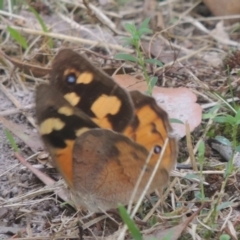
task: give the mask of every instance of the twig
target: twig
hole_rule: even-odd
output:
[[[18,31],[30,34],[37,35],[46,36],[58,39],[64,40],[66,41],[79,43],[89,45],[94,45],[104,47],[106,43],[102,43],[104,42],[90,40],[78,37],[74,37],[62,34],[50,32],[43,32],[43,31],[26,28],[15,26],[10,26],[13,28]],[[107,43],[109,48],[120,51],[128,53],[133,53],[133,50],[125,48],[119,45],[115,45],[113,44]],[[6,25],[0,25],[0,29],[2,30],[6,30]]]
[[[36,169],[23,158],[19,153],[15,152],[14,154],[17,159],[33,173],[46,185],[49,186],[53,186],[55,183],[55,181],[48,176],[37,169]],[[57,195],[66,202],[70,203],[71,201],[69,199],[68,194],[66,189],[62,189],[60,190],[54,191],[56,195]],[[71,205],[73,204],[72,202]]]

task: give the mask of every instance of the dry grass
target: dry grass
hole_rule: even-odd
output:
[[[151,25],[155,33],[151,36],[145,36],[142,43],[146,56],[153,54],[165,63],[162,67],[148,69],[149,73],[159,77],[159,85],[170,87],[189,87],[196,95],[205,112],[220,100],[212,93],[217,92],[227,99],[232,98],[231,86],[235,97],[239,97],[239,75],[236,70],[239,66],[239,54],[228,55],[232,50],[240,48],[240,36],[238,24],[225,27],[219,22],[224,18],[216,17],[204,17],[200,13],[202,6],[200,1],[191,1],[177,0],[160,2],[158,11],[144,11],[143,1],[117,1],[103,5],[96,1],[86,7],[85,2],[64,0],[56,1],[29,1],[40,14],[50,32],[43,32],[39,23],[30,11],[25,1],[20,1],[12,8],[8,0],[0,11],[1,50],[11,57],[16,57],[27,63],[39,65],[44,68],[49,68],[51,61],[60,48],[69,47],[86,52],[98,66],[112,73],[119,69],[129,70],[141,76],[141,72],[136,65],[122,64],[112,58],[117,52],[134,53],[134,49],[122,46],[122,37],[127,36],[123,26],[127,22],[141,23],[148,16],[154,16]],[[237,168],[233,169],[228,179],[224,177],[226,164],[218,161],[211,149],[207,147],[202,172],[184,169],[173,171],[171,181],[160,202],[155,196],[151,196],[151,203],[145,199],[134,219],[142,223],[139,227],[146,238],[151,234],[156,235],[168,228],[183,234],[180,239],[217,239],[224,233],[235,239],[240,239],[240,175]],[[118,239],[124,228],[119,216],[111,215],[90,216],[84,211],[76,213],[74,209],[57,198],[55,194],[65,184],[61,182],[51,187],[43,185],[36,176],[16,161],[10,146],[4,134],[4,125],[0,126],[1,150],[0,170],[0,239],[6,239],[13,235],[15,239],[78,239],[83,235],[85,239]],[[0,121],[3,116],[9,123],[20,124],[23,128],[18,136],[36,131],[35,127],[33,97],[35,85],[45,81],[45,77],[38,77],[33,74],[16,69],[10,61],[2,59],[0,67],[0,102]],[[231,135],[226,125],[220,127],[210,119],[205,121],[189,136],[188,149],[186,139],[179,141],[179,162],[190,163],[188,150],[192,151],[191,159],[199,170],[199,160],[198,151],[200,142],[206,140],[209,136],[225,134]],[[60,177],[53,169],[40,166],[35,153],[22,142],[21,137],[15,139],[23,155],[33,165],[40,168],[57,181]],[[28,47],[25,51],[8,34],[6,26],[10,26],[20,32],[28,40]],[[199,209],[201,205],[205,207],[188,223],[187,218]],[[206,199],[200,199],[196,196],[203,190],[205,194]],[[53,48],[49,48],[49,39],[53,39]],[[226,72],[226,62],[232,68]],[[190,174],[196,174],[191,178],[186,178]],[[124,238],[130,239],[128,232]],[[217,206],[223,206],[219,211]],[[185,222],[186,226],[180,225]]]

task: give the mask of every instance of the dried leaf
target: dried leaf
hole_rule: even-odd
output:
[[[239,0],[227,0],[229,1],[223,0],[203,0],[203,1],[205,4],[215,16],[216,16],[235,15],[240,14],[240,7]],[[234,23],[235,22],[239,22],[239,19],[233,19],[228,22]]]
[[[164,229],[155,229],[151,234],[147,234],[144,236],[144,240],[158,239],[159,240],[164,239],[173,240],[178,240],[184,230],[188,225],[199,213],[203,208],[204,206],[203,204],[197,211],[180,224],[174,227],[163,230]]]

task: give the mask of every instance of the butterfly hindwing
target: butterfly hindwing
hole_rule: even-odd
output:
[[[139,187],[133,199],[135,201],[139,198],[148,181],[154,169],[154,165],[147,165],[145,171],[143,167],[145,165],[149,152],[143,147],[122,134],[104,129],[92,129],[92,130],[85,132],[80,136],[76,140],[73,151],[73,158],[74,190],[78,204],[92,209],[92,211],[96,212],[100,209],[105,211],[112,208],[117,208],[118,203],[128,204],[137,181],[142,171],[144,171]],[[148,190],[149,193],[166,185],[168,178],[168,172],[164,169],[159,168],[151,185]]]
[[[169,138],[169,142],[165,150],[163,158],[160,167],[170,171],[174,165],[177,153],[176,139],[169,135],[172,131],[171,125],[170,125],[167,113],[163,109],[159,107],[154,98],[143,94],[138,91],[131,91],[130,95],[134,105],[134,117],[132,121],[128,126],[123,133],[125,135],[132,139],[140,145],[144,146],[149,152],[150,152],[153,147],[155,152],[161,150],[166,139]],[[153,156],[151,164],[155,164],[158,159],[158,155]]]

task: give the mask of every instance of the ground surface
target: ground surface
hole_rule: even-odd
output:
[[[147,17],[152,16],[150,27],[156,35],[145,36],[142,41],[142,48],[147,57],[157,58],[164,63],[163,67],[147,66],[148,73],[158,77],[158,85],[166,87],[187,87],[195,93],[205,112],[210,109],[205,105],[219,100],[212,92],[217,92],[227,99],[239,96],[239,80],[240,54],[231,55],[232,50],[239,49],[240,34],[238,25],[231,24],[225,27],[220,23],[221,18],[213,18],[205,7],[195,1],[186,1],[180,0],[170,3],[163,1],[156,5],[156,1],[132,1],[128,3],[118,1],[104,5],[104,1],[97,1],[93,3],[100,15],[87,11],[83,4],[73,1],[45,1],[29,1],[42,18],[44,23],[50,30],[53,41],[52,49],[47,43],[47,38],[41,35],[42,28],[27,4],[14,5],[12,14],[8,5],[4,6],[0,15],[2,20],[0,27],[1,50],[10,57],[46,68],[50,68],[51,60],[61,47],[70,47],[78,51],[82,51],[89,56],[94,64],[111,74],[117,70],[121,72],[129,72],[141,79],[143,75],[140,67],[134,64],[117,61],[112,58],[116,53],[132,51],[131,47],[123,47],[122,37],[126,34],[124,23],[133,22],[138,25]],[[5,129],[13,130],[14,138],[22,156],[47,175],[57,181],[61,178],[55,170],[37,159],[38,150],[42,148],[35,125],[34,96],[34,86],[48,79],[35,70],[30,73],[2,56],[0,70],[0,154],[0,239],[8,239],[12,237],[18,239],[78,239],[83,235],[85,239],[116,239],[122,227],[122,222],[118,216],[113,215],[114,221],[102,216],[88,217],[85,211],[77,213],[70,205],[64,205],[52,190],[58,190],[65,184],[61,182],[60,186],[47,187],[28,169],[17,160],[5,133]],[[177,234],[182,235],[181,239],[192,239],[195,231],[197,239],[219,239],[220,235],[227,234],[233,239],[240,239],[239,203],[240,199],[240,176],[236,169],[232,170],[229,181],[224,176],[225,163],[219,162],[223,159],[206,144],[204,171],[205,195],[208,199],[199,200],[200,185],[198,180],[183,178],[183,174],[192,173],[192,169],[179,171],[180,178],[174,175],[164,197],[164,203],[152,214],[147,223],[138,225],[146,238],[151,234],[159,239],[164,236],[159,233],[171,228],[175,234],[169,239],[177,239]],[[206,140],[217,135],[223,135],[231,140],[231,128],[227,125],[219,126],[203,120],[201,125],[192,132],[193,149],[201,139]],[[28,51],[24,51],[14,39],[7,34],[7,26],[17,29],[27,39],[29,46]],[[189,156],[184,137],[179,143],[179,162],[185,162]],[[139,222],[150,212],[151,207],[147,199],[142,206],[135,220]],[[202,203],[205,203],[204,209],[198,215],[198,220],[191,220],[189,226],[186,218],[195,213]],[[224,58],[231,58],[228,62],[231,67],[227,73]],[[115,24],[115,34],[111,29],[111,23]],[[101,16],[107,16],[109,21],[102,20]],[[150,227],[154,222],[158,222],[154,229]],[[154,204],[157,200],[154,194],[152,200]],[[210,211],[220,206],[220,210]],[[184,228],[180,223],[187,223]],[[127,233],[126,239],[131,239]],[[227,187],[222,187],[225,182]]]

